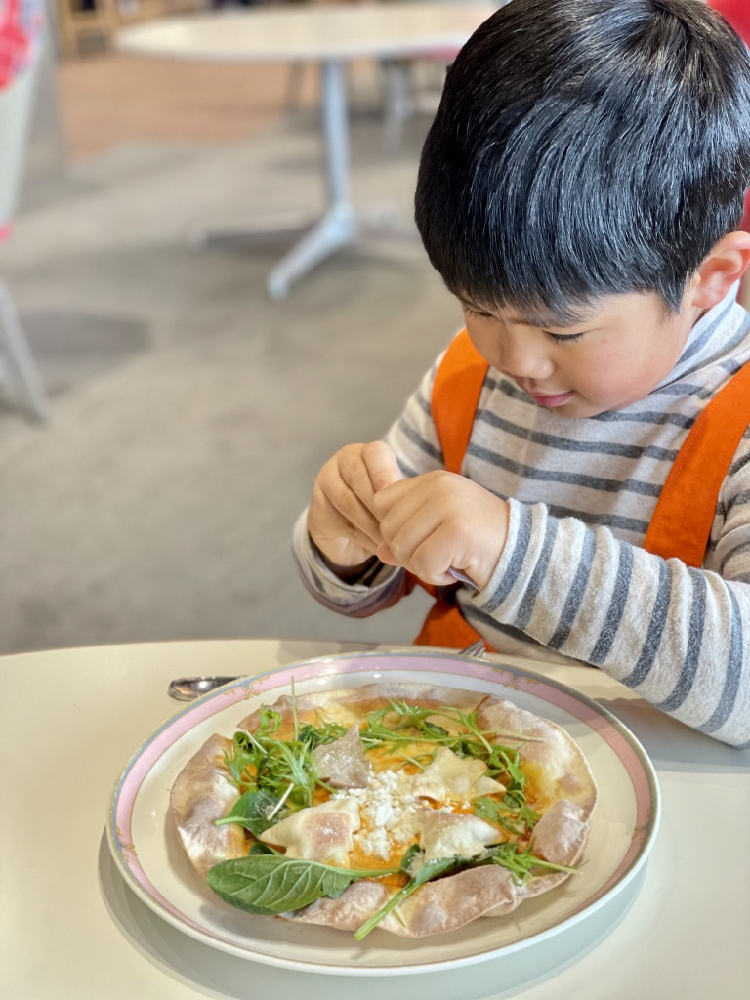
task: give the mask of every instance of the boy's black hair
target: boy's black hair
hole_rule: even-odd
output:
[[[431,261],[452,292],[481,307],[514,307],[544,325],[570,322],[599,296],[630,292],[657,292],[671,310],[679,310],[687,281],[719,239],[740,223],[744,189],[750,178],[750,55],[741,41],[724,20],[697,0],[514,0],[483,23],[449,68],[439,109],[423,149],[415,199],[417,224]]]

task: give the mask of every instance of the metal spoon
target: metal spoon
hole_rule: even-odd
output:
[[[191,701],[203,694],[230,683],[237,681],[240,677],[232,676],[208,676],[204,677],[190,677],[178,678],[171,681],[168,688],[168,696],[180,701]]]
[[[241,677],[213,676],[204,677],[185,677],[172,680],[169,684],[167,694],[178,701],[192,701],[201,695],[230,683],[237,681]],[[481,640],[463,649],[457,651],[457,655],[463,655],[481,658],[486,651],[484,642]]]

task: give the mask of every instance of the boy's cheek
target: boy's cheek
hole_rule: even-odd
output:
[[[576,394],[567,408],[570,416],[588,417],[613,409],[624,407],[645,397],[669,373],[670,364],[663,373],[661,367],[650,362],[621,355],[618,351],[605,360],[600,360],[577,373],[577,377],[570,381]],[[561,407],[561,414],[565,413],[565,407]]]

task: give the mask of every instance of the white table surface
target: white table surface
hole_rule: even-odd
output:
[[[597,699],[636,733],[656,766],[663,798],[662,825],[642,878],[614,906],[545,944],[509,957],[447,972],[382,979],[318,976],[269,967],[231,956],[193,940],[167,924],[129,890],[110,858],[103,833],[111,786],[133,750],[166,718],[182,707],[166,696],[167,682],[175,676],[204,673],[253,673],[313,656],[353,648],[348,645],[257,640],[97,647],[0,657],[1,710],[0,981],[3,996],[13,1000],[137,1000],[203,997],[220,998],[362,1000],[500,1000],[509,996],[530,1000],[626,1000],[732,998],[746,996],[750,965],[748,930],[750,915],[750,751],[736,752],[665,717],[596,670],[583,667],[539,667],[540,671]],[[534,661],[504,660],[534,670]]]
[[[346,61],[363,57],[394,57],[462,45],[473,31],[502,4],[470,3],[393,3],[325,7],[314,6],[268,9],[256,8],[244,13],[216,13],[148,22],[122,30],[117,34],[117,46],[122,51],[168,58],[226,62],[317,61],[333,59]]]

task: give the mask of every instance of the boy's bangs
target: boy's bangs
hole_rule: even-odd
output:
[[[750,61],[738,38],[697,10],[700,4],[666,0],[695,20],[704,45],[698,44],[677,16],[652,17],[657,4],[639,1],[610,5],[594,0],[537,4],[531,0],[515,0],[484,23],[460,53],[447,76],[443,98],[423,150],[415,199],[416,221],[431,262],[452,292],[486,308],[509,308],[563,327],[605,295],[656,292],[671,310],[679,310],[688,279],[722,236],[738,226],[742,213],[744,188],[750,177]],[[532,6],[537,16],[533,24],[525,21]],[[583,23],[583,9],[598,16]]]
[[[745,179],[738,175],[727,201],[727,164],[710,168],[698,182],[685,160],[684,121],[676,114],[655,124],[645,113],[632,129],[590,107],[551,108],[546,101],[529,110],[510,127],[502,119],[486,136],[482,147],[453,161],[464,164],[445,189],[435,194],[432,207],[423,203],[431,197],[429,187],[420,187],[417,217],[429,257],[451,291],[488,307],[512,308],[563,326],[604,295],[656,291],[673,311],[679,309],[688,275],[697,268],[716,240],[740,223]],[[705,203],[698,212],[689,209],[692,185],[702,189],[715,208],[710,222],[704,217]],[[637,167],[644,146],[662,150],[649,166]],[[446,217],[451,191],[455,206]]]

